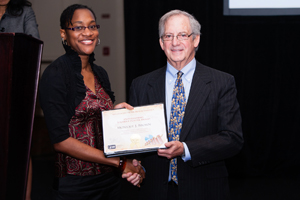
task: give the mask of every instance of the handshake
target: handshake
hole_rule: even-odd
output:
[[[126,159],[125,157],[121,157],[120,160],[119,168],[122,172],[122,178],[126,178],[128,182],[129,182],[135,186],[140,187],[140,185],[145,177],[145,171],[142,165],[141,166],[141,161],[139,161],[135,159]]]

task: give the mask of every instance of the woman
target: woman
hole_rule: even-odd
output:
[[[96,45],[100,43],[98,30],[99,26],[96,23],[96,18],[94,13],[91,9],[84,5],[74,4],[65,9],[61,15],[60,22],[61,28],[60,33],[66,53],[49,65],[43,74],[40,84],[40,103],[43,110],[51,140],[57,153],[56,160],[56,178],[54,184],[54,195],[56,199],[120,199],[120,181],[121,175],[115,173],[118,168],[125,173],[129,172],[131,176],[130,183],[137,185],[141,182],[144,175],[139,175],[140,166],[134,167],[131,160],[125,160],[118,157],[110,158],[106,158],[103,153],[103,146],[101,122],[101,110],[113,109],[114,97],[106,71],[93,63],[94,59],[94,50]],[[125,107],[131,109],[133,108],[124,102],[114,107],[119,108]]]
[[[37,25],[35,16],[34,12],[31,7],[31,3],[29,1],[25,0],[0,0],[0,32],[9,32],[24,33],[28,35],[30,35],[36,38],[39,38],[38,25]]]

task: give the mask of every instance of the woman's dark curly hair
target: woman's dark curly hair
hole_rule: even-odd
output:
[[[26,6],[30,6],[32,5],[29,1],[25,0],[10,0],[8,4],[7,3],[7,7],[6,9],[8,13],[14,16],[18,16],[22,15],[23,11],[23,7]]]
[[[60,23],[61,29],[65,29],[66,28],[70,25],[72,25],[72,19],[74,12],[78,9],[87,9],[91,11],[96,21],[96,16],[93,10],[90,8],[84,5],[78,4],[74,4],[69,6],[62,12],[60,19]]]

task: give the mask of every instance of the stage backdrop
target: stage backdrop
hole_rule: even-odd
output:
[[[230,176],[244,176],[299,177],[300,160],[299,156],[300,144],[299,118],[300,108],[300,16],[247,16],[223,16],[223,1],[200,0],[145,0],[141,1],[135,0],[124,0],[125,12],[126,77],[127,95],[132,80],[136,77],[161,67],[166,64],[166,58],[159,45],[158,30],[158,21],[161,16],[172,9],[179,9],[184,10],[194,15],[202,25],[200,46],[195,58],[202,63],[219,70],[227,72],[235,76],[238,92],[238,98],[241,108],[243,120],[243,128],[245,143],[243,150],[236,156],[228,161]]]

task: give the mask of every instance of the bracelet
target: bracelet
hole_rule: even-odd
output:
[[[120,157],[120,160],[118,170],[119,168],[122,173],[124,170],[125,170],[127,161],[126,157]]]

